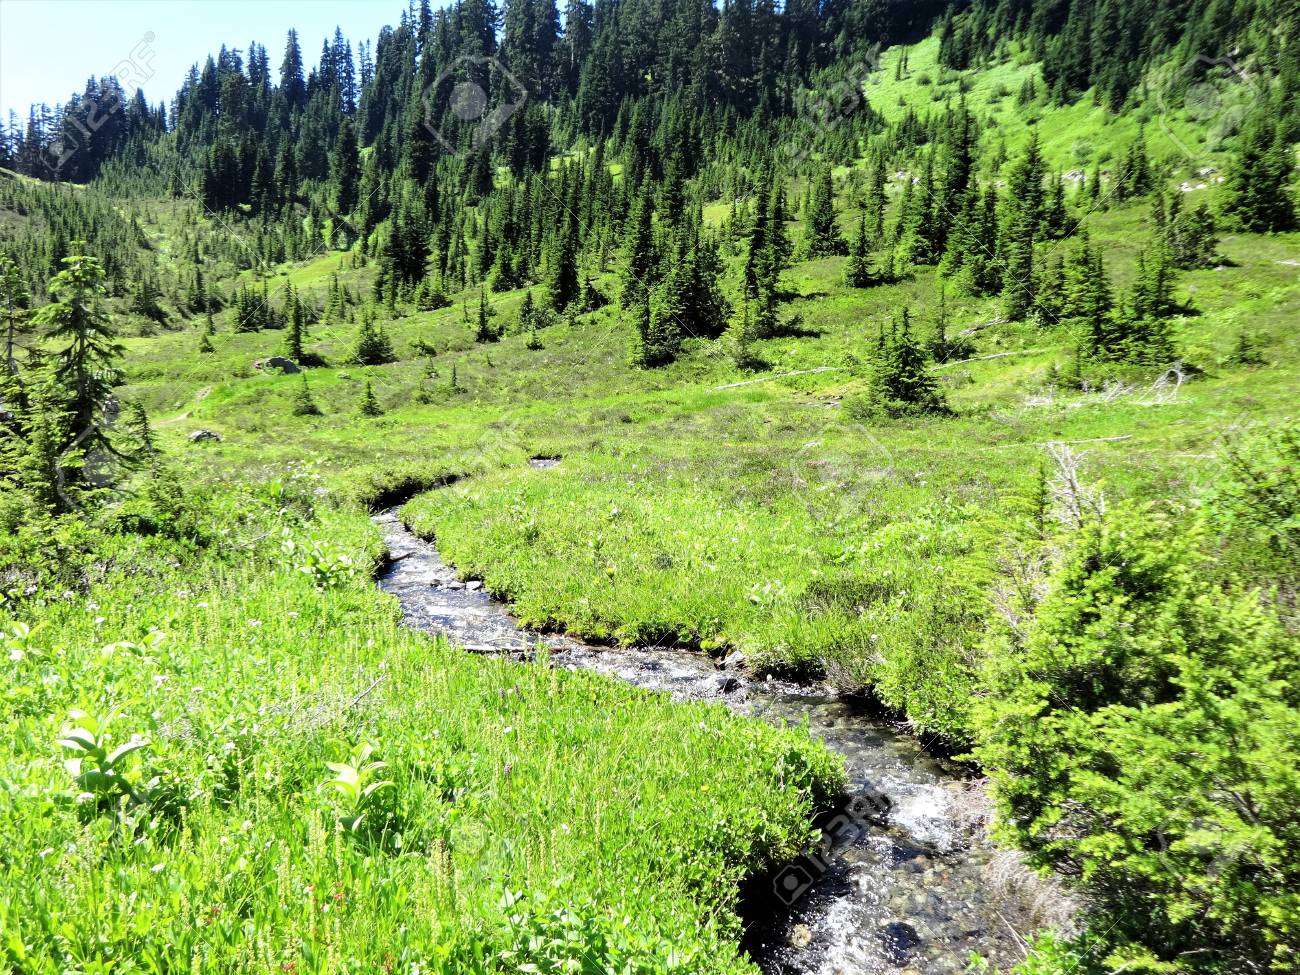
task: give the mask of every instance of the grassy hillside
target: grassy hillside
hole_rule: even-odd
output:
[[[487,295],[503,336],[476,342],[478,289],[451,295],[448,308],[375,305],[396,361],[371,367],[349,362],[378,263],[358,247],[267,268],[226,240],[208,287],[296,288],[316,310],[335,278],[355,297],[342,316],[307,329],[311,367],[287,375],[257,362],[285,352],[285,330],[236,332],[227,306],[202,352],[205,320],[174,308],[152,325],[112,297],[127,331],[120,398],[145,405],[173,481],[139,479],[89,524],[27,526],[15,503],[3,507],[8,668],[0,761],[0,915],[8,961],[19,971],[557,971],[578,944],[607,971],[752,973],[739,949],[735,899],[742,878],[786,861],[814,836],[810,818],[844,782],[836,761],[802,729],[773,729],[708,706],[675,704],[598,677],[475,658],[407,631],[370,579],[380,540],[364,509],[389,487],[456,483],[415,497],[400,512],[467,577],[480,578],[528,624],[612,641],[683,644],[719,656],[739,649],[752,670],[818,678],[876,698],[933,743],[993,756],[989,700],[1016,683],[1004,672],[1028,645],[1014,607],[1069,587],[1049,571],[1075,543],[1060,511],[1071,490],[1100,493],[1108,507],[1167,518],[1170,534],[1200,542],[1236,446],[1294,422],[1300,375],[1300,233],[1223,233],[1213,266],[1177,276],[1179,370],[1092,363],[1071,383],[1077,338],[1064,327],[1004,322],[1000,299],[965,296],[927,265],[865,290],[844,284],[845,256],[795,261],[782,277],[782,314],[799,322],[739,364],[728,339],[688,339],[678,359],[657,370],[633,365],[634,321],[617,303],[527,332],[517,324],[525,289]],[[959,75],[937,67],[936,39],[886,51],[865,92],[887,122],[964,98],[986,127],[983,152],[1015,159],[1036,131],[1051,168],[1107,171],[1144,131],[1163,190],[1218,204],[1225,153],[1214,123],[1148,99],[1117,116],[1085,99],[1062,107],[1016,94],[1042,70],[1024,55]],[[887,420],[867,408],[877,337],[904,306],[927,338],[941,319],[965,354],[931,366],[951,412]],[[1286,540],[1266,570],[1226,542],[1174,595],[1240,571],[1273,590],[1235,604],[1240,631],[1273,649],[1295,614]],[[1151,233],[1151,201],[1070,200],[1070,213],[1100,248],[1117,293],[1130,286]],[[175,274],[194,236],[224,233],[185,202],[117,199],[140,222],[161,275]],[[1272,828],[1296,789],[1280,743],[1264,743],[1240,776],[1274,784],[1253,814]],[[329,779],[377,758],[388,764],[369,820]],[[136,735],[150,742],[88,777],[61,764],[88,735],[104,753]],[[839,225],[851,237],[869,159],[835,168]],[[1250,891],[1285,889],[1296,837],[1280,828],[1264,842],[1269,876]],[[1209,897],[1192,873],[1174,910],[1176,925],[1244,923],[1204,910]],[[1055,807],[1014,821],[1006,833],[1050,859]],[[728,294],[737,295],[746,247],[739,231],[722,242]],[[1129,786],[1153,808],[1185,786],[1154,775]],[[1151,611],[1164,637],[1220,605],[1207,594],[1180,618]],[[1285,895],[1268,902],[1271,945],[1295,934]],[[1086,971],[1104,960],[1084,954],[1025,971]],[[620,288],[613,251],[594,283],[611,298]],[[1108,794],[1101,821],[1146,822]],[[1260,476],[1286,500],[1287,458]],[[724,227],[732,201],[709,199],[705,223]],[[1285,681],[1253,656],[1262,685],[1284,695]],[[891,223],[910,173],[900,169],[889,186]],[[305,387],[322,415],[293,415]],[[1067,240],[1045,245],[1040,261],[1076,247]],[[1146,921],[1140,904],[1114,938]],[[23,574],[50,552],[59,568]],[[383,414],[360,412],[369,387]]]
[[[843,257],[798,262],[787,272],[788,308],[802,318],[801,334],[758,342],[759,372],[737,368],[722,342],[688,341],[688,354],[666,368],[647,372],[631,365],[632,329],[617,305],[542,329],[540,350],[515,326],[522,290],[490,297],[506,336],[498,343],[474,344],[478,292],[455,296],[449,308],[385,320],[399,360],[378,368],[345,365],[356,328],[348,321],[310,331],[308,346],[331,365],[307,370],[307,382],[324,418],[288,416],[303,377],[259,374],[252,362],[282,350],[283,333],[217,334],[214,354],[198,355],[191,331],[132,341],[127,395],[145,401],[174,449],[220,469],[248,469],[306,457],[342,483],[361,466],[455,469],[484,475],[414,502],[407,511],[420,530],[437,534],[454,562],[512,600],[526,621],[605,638],[676,640],[718,652],[739,647],[760,665],[828,673],[846,688],[870,688],[921,727],[964,740],[977,642],[999,565],[1025,526],[1024,508],[1052,441],[1076,444],[1086,476],[1111,494],[1178,507],[1197,503],[1199,486],[1213,480],[1217,451],[1247,429],[1288,416],[1297,379],[1300,235],[1225,235],[1214,267],[1180,275],[1176,293],[1188,311],[1173,324],[1180,355],[1192,368],[1180,386],[1140,369],[1098,371],[1089,392],[1051,387],[1051,370],[1068,368],[1073,339],[1064,329],[1001,324],[998,300],[964,298],[926,267],[866,292],[842,284]],[[909,49],[905,77],[893,73],[902,49],[888,50],[866,90],[871,104],[886,115],[966,91],[971,107],[997,120],[986,138],[1020,152],[1031,119],[1057,167],[1102,163],[1123,154],[1151,107],[1117,118],[1088,103],[1018,111],[1009,97],[1037,67],[1013,61],[940,84],[932,39]],[[943,300],[951,332],[968,333],[969,360],[936,368],[956,416],[943,420],[872,422],[858,409],[876,331],[904,304],[927,333]],[[1080,199],[1073,215],[1100,246],[1117,290],[1127,287],[1151,231],[1147,201],[1097,207]],[[363,290],[374,271],[348,255],[329,254],[275,273],[305,291],[338,275]],[[1152,130],[1148,140],[1170,190],[1177,193],[1186,157]],[[356,411],[368,381],[387,413],[365,420]],[[1243,334],[1259,348],[1259,364],[1233,364],[1229,359]],[[1206,126],[1180,117],[1174,130],[1189,144],[1206,139]],[[189,447],[183,437],[200,426],[222,433],[223,443]],[[561,466],[540,474],[521,463],[531,455],[564,456]],[[852,223],[851,182],[842,179],[841,219],[848,237]],[[1216,199],[1224,191],[1211,181],[1185,197]],[[1042,263],[1074,246],[1066,240],[1046,247]],[[608,272],[598,282],[611,295],[618,281]]]

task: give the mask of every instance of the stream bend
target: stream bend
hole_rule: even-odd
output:
[[[967,972],[971,953],[979,952],[999,970],[1020,958],[1016,937],[1004,921],[988,869],[995,849],[960,828],[959,800],[966,788],[957,772],[923,751],[918,742],[825,690],[750,678],[717,668],[710,658],[684,650],[593,646],[569,637],[525,631],[478,583],[461,581],[431,543],[416,537],[391,510],[376,516],[390,555],[378,579],[379,587],[398,598],[406,625],[443,636],[473,652],[530,659],[540,644],[548,648],[553,666],[594,670],[679,699],[719,700],[737,712],[774,722],[807,723],[846,763],[850,788],[842,806],[822,815],[823,845],[770,877],[756,878],[745,893],[746,948],[766,975],[928,975]]]

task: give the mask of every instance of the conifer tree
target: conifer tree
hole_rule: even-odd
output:
[[[607,305],[607,298],[595,284],[589,272],[584,279],[581,307],[582,312],[595,312]]]
[[[869,252],[866,216],[865,212],[860,218],[858,230],[852,247],[850,259],[845,265],[844,278],[846,284],[855,288],[865,288],[877,283]]]
[[[885,213],[887,206],[885,162],[881,158],[874,166],[870,175],[867,194],[863,209],[863,215],[867,219],[870,238],[873,244],[878,243],[884,234],[885,224]]]
[[[758,337],[755,331],[753,317],[751,311],[751,302],[744,301],[728,329],[726,337],[727,341],[727,352],[737,367],[743,369],[761,369],[765,364],[755,350],[755,341]]]
[[[1074,332],[1080,348],[1086,356],[1093,358],[1122,358],[1123,352],[1113,317],[1113,296],[1099,250],[1092,245],[1089,237],[1085,231],[1065,262],[1064,275],[1064,290],[1061,301],[1061,321]]]
[[[1035,235],[1032,222],[1026,213],[1016,212],[999,237],[1003,261],[1002,284],[1005,317],[1012,321],[1023,321],[1032,310],[1036,299],[1035,278]]]
[[[1139,253],[1131,303],[1132,312],[1139,319],[1164,318],[1174,314],[1179,310],[1173,298],[1173,270],[1166,248],[1158,245],[1148,251]]]
[[[209,301],[205,283],[201,268],[196,264],[191,280],[190,288],[186,300],[186,305],[192,312],[207,312],[209,305]]]
[[[1208,205],[1203,203],[1194,209],[1183,209],[1181,194],[1174,194],[1166,207],[1158,196],[1153,211],[1158,234],[1173,266],[1184,270],[1214,267],[1219,238],[1216,220]]]
[[[162,321],[166,317],[159,303],[160,294],[157,282],[152,273],[148,271],[143,271],[139,274],[130,309],[135,313],[155,321]]]
[[[805,250],[809,258],[814,258],[845,253],[846,247],[837,225],[834,204],[834,190],[830,168],[824,168],[814,182],[807,220]]]
[[[284,343],[285,355],[295,362],[301,362],[304,356],[303,345],[303,325],[304,313],[296,292],[291,285],[286,285],[286,330]]]
[[[496,342],[500,337],[500,331],[492,320],[495,312],[487,303],[485,290],[480,289],[480,298],[476,320],[475,339],[476,343],[487,343]]]
[[[535,304],[531,288],[525,292],[525,295],[521,303],[518,319],[520,330],[528,330],[534,326],[534,319],[536,312]]]
[[[73,242],[73,254],[62,260],[63,269],[49,283],[51,302],[38,310],[32,318],[33,325],[42,331],[46,340],[57,345],[52,354],[53,376],[58,385],[62,410],[67,416],[70,429],[84,452],[88,453],[97,448],[111,449],[106,430],[97,420],[112,398],[112,389],[118,375],[117,363],[125,350],[118,341],[116,328],[103,309],[104,277],[102,266],[96,258],[84,255],[85,242]]]
[[[1154,180],[1146,150],[1144,134],[1140,131],[1135,140],[1129,147],[1117,174],[1113,190],[1114,197],[1118,200],[1130,199],[1150,192],[1154,184]]]
[[[0,256],[0,308],[5,316],[6,336],[6,346],[5,359],[8,374],[15,375],[19,372],[16,354],[16,341],[24,320],[24,310],[30,302],[30,296],[20,268],[6,253]]]
[[[76,489],[75,478],[70,478],[80,461],[80,445],[74,441],[75,434],[64,404],[64,396],[51,375],[46,374],[33,383],[29,391],[28,404],[19,419],[21,435],[14,446],[14,456],[5,458],[6,466],[12,466],[16,482],[31,501],[33,507],[48,514],[65,512],[73,506]]]
[[[353,350],[349,360],[352,364],[363,365],[380,365],[392,362],[395,358],[391,342],[384,329],[376,322],[373,311],[367,307],[362,313],[355,339]]]
[[[1261,365],[1265,361],[1259,350],[1259,345],[1246,329],[1242,329],[1238,333],[1231,351],[1225,359],[1226,363],[1233,365]]]
[[[576,229],[571,223],[568,229],[563,233],[548,291],[548,300],[551,308],[560,313],[579,297],[579,284],[577,264],[577,240]]]
[[[383,411],[375,394],[373,388],[371,381],[367,379],[365,385],[359,411],[363,416],[372,418],[382,415]]]
[[[746,297],[751,298],[757,297],[764,281],[770,273],[772,260],[771,242],[769,232],[769,212],[766,198],[760,197],[756,202],[748,239],[748,250],[743,272],[743,286]]]
[[[360,179],[359,149],[355,129],[351,120],[344,118],[330,158],[330,174],[333,187],[333,203],[336,213],[341,216],[349,215],[356,209]]]
[[[148,461],[159,453],[153,434],[147,412],[142,404],[132,400],[126,405],[125,428],[132,443],[131,458],[140,461]]]
[[[320,416],[321,412],[311,395],[306,375],[305,373],[300,375],[300,385],[294,396],[291,409],[292,415],[297,416]]]
[[[1003,224],[999,236],[1005,316],[1013,322],[1027,318],[1034,305],[1036,276],[1035,250],[1045,224],[1045,192],[1043,184],[1045,167],[1038,137],[1034,131],[1024,154],[1010,172]]]
[[[1033,316],[1040,327],[1049,328],[1060,324],[1064,308],[1064,299],[1066,284],[1064,262],[1059,252],[1054,252],[1041,273],[1036,288],[1036,298]]]
[[[883,332],[871,359],[871,372],[866,394],[869,412],[892,416],[911,414],[942,414],[949,411],[937,382],[928,370],[923,347],[911,333],[910,309],[904,308],[899,318],[887,334]]]
[[[1290,229],[1296,225],[1296,205],[1289,187],[1294,168],[1292,152],[1280,124],[1275,123],[1262,108],[1249,119],[1240,136],[1227,173],[1226,182],[1229,197],[1223,211],[1245,230],[1252,232],[1276,232]]]
[[[641,302],[656,279],[659,258],[653,230],[653,204],[648,187],[642,193],[630,219],[630,228],[622,273],[622,300],[624,308],[635,307]]]

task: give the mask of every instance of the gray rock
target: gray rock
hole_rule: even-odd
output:
[[[483,589],[483,582],[475,580],[465,583],[465,589],[472,591],[477,591]]]
[[[274,369],[287,374],[295,374],[300,372],[299,366],[290,359],[282,356],[272,356],[267,358],[254,361],[253,367],[260,370]]]
[[[217,433],[211,430],[201,429],[191,433],[188,438],[191,443],[210,442],[218,442],[222,441],[222,437]]]
[[[725,695],[738,691],[742,686],[741,681],[736,677],[732,675],[721,675],[716,678],[716,686],[719,692]]]
[[[746,658],[742,651],[737,650],[731,652],[723,658],[721,666],[725,669],[738,669],[744,665]]]

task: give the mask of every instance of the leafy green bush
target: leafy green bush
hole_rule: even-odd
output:
[[[1300,569],[1300,424],[1289,422],[1232,446],[1225,452],[1225,472],[1210,508],[1212,518],[1236,556],[1235,563],[1261,575],[1273,574],[1294,580]]]
[[[1198,545],[1159,520],[1125,509],[1083,526],[1023,634],[1008,627],[991,638],[986,695],[976,713],[982,742],[975,751],[994,780],[1004,834],[1031,852],[1035,861],[1076,876],[1109,915],[1127,970],[1206,972],[1293,972],[1300,959],[1300,809],[1300,690],[1291,680],[1300,662],[1300,647],[1261,606],[1257,592],[1216,589]]]

